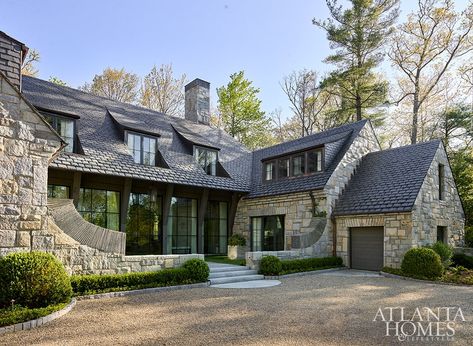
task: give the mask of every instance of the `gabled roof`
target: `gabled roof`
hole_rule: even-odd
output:
[[[23,76],[23,94],[34,106],[64,114],[75,114],[81,118],[76,119],[79,139],[84,155],[72,153],[63,153],[51,163],[50,167],[78,171],[126,177],[234,191],[248,192],[251,172],[251,153],[243,146],[223,131],[208,126],[169,116],[144,108],[111,100],[35,78]],[[139,130],[145,128],[150,132],[159,134],[158,149],[170,168],[154,167],[135,164],[124,142],[123,134],[117,123]],[[206,139],[220,149],[219,160],[229,177],[210,176],[196,163],[186,144],[176,134],[171,124],[176,123],[182,127]]]
[[[252,182],[249,197],[257,197],[304,191],[315,189],[323,189],[331,175],[345,153],[361,130],[368,122],[368,120],[362,120],[357,122],[345,125],[298,139],[255,151],[253,154],[252,165]],[[324,145],[325,155],[325,165],[323,171],[309,176],[295,177],[282,180],[263,182],[262,165],[263,161],[276,157],[311,148]]]
[[[437,140],[413,145],[370,153],[363,157],[362,161],[341,197],[337,202],[333,214],[338,216],[371,213],[410,212],[413,208],[414,204],[435,154],[441,142]]]

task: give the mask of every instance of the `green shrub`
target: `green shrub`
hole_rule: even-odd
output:
[[[382,272],[388,273],[401,276],[403,275],[402,270],[400,268],[384,267],[382,268]]]
[[[289,260],[285,260],[281,261],[282,267],[282,274],[298,272],[310,271],[319,269],[335,267],[341,266],[344,263],[340,257],[326,257],[324,258],[310,258]]]
[[[43,317],[52,313],[59,310],[63,309],[68,303],[62,303],[57,305],[51,305],[47,307],[39,308],[28,308],[17,305],[11,307],[0,309],[0,327],[12,325]]]
[[[240,234],[234,234],[228,238],[228,245],[231,246],[245,246],[246,244],[246,239]]]
[[[209,274],[210,273],[208,265],[204,260],[198,259],[190,259],[183,264],[183,268],[187,270],[189,272],[189,276],[193,281],[200,282],[204,282],[208,280]]]
[[[437,242],[432,245],[427,248],[429,248],[433,250],[440,256],[442,264],[446,270],[452,263],[451,258],[452,260],[453,252],[453,248],[448,245],[442,242]]]
[[[279,258],[275,256],[266,256],[264,257],[263,257],[260,263],[260,273],[267,276],[279,275],[282,271],[282,266],[281,262]]]
[[[465,230],[465,245],[468,247],[473,247],[473,226],[469,227],[466,227]]]
[[[10,306],[12,301],[16,304],[26,307],[33,308],[45,307],[51,305],[68,302],[71,298],[72,292],[70,280],[62,264],[56,257],[51,254],[43,252],[30,252],[28,253],[12,253],[0,259],[0,307]]]
[[[454,254],[452,258],[453,264],[457,266],[461,266],[466,268],[469,269],[473,269],[473,256],[469,256],[464,254]]]
[[[155,272],[141,272],[121,274],[114,274],[100,275],[96,274],[86,275],[75,275],[71,277],[71,282],[74,294],[79,295],[91,294],[116,291],[139,289],[153,287],[160,287],[187,284],[198,282],[191,277],[188,269],[184,268],[176,268],[172,269],[166,269]]]
[[[412,248],[407,251],[403,258],[401,265],[401,269],[404,274],[411,277],[425,279],[435,279],[441,276],[443,272],[443,268],[440,256],[433,250],[429,248]]]

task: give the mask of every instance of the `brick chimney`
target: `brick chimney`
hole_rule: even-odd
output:
[[[210,104],[209,97],[210,83],[200,79],[196,79],[189,83],[185,87],[185,118],[188,120],[208,125],[210,120]]]
[[[18,41],[4,33],[5,32],[0,31],[0,70],[21,92],[21,67],[24,60],[29,49],[22,43]]]

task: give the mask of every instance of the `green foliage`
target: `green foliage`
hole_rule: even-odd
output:
[[[196,282],[203,282],[207,281],[210,272],[207,264],[204,260],[198,259],[190,259],[184,263],[183,268],[187,270],[191,279],[192,280]]]
[[[403,273],[401,269],[400,268],[384,267],[382,268],[382,272],[388,273],[396,275],[403,276]]]
[[[473,226],[470,226],[465,228],[465,243],[467,247],[473,247]]]
[[[233,265],[246,266],[246,260],[244,259],[231,259],[226,256],[227,255],[206,255],[204,259],[208,262],[220,263],[229,264]]]
[[[257,96],[260,90],[251,85],[253,83],[244,77],[244,70],[230,75],[230,83],[217,89],[219,101],[218,108],[220,113],[223,129],[229,134],[251,149],[257,148],[270,145],[272,140],[268,130],[270,127],[270,120],[261,109],[261,101]]]
[[[61,86],[67,86],[67,83],[65,82],[59,78],[54,76],[50,76],[50,77],[48,81]]]
[[[452,258],[453,264],[456,266],[462,266],[468,269],[473,269],[473,256],[469,256],[464,254],[454,254]]]
[[[23,307],[19,305],[15,305],[4,309],[0,309],[0,327],[12,325],[40,318],[62,309],[68,304],[66,303],[61,303],[61,304],[46,306],[48,307],[36,308],[31,308]]]
[[[411,277],[423,279],[435,279],[441,276],[443,272],[444,268],[443,268],[440,256],[433,250],[428,248],[412,248],[407,251],[403,258],[401,265],[401,269],[404,274]]]
[[[440,241],[428,247],[429,248],[435,251],[440,257],[443,265],[446,270],[452,263],[451,259],[453,255],[453,251],[452,247]]]
[[[367,110],[381,105],[386,101],[387,83],[374,73],[374,69],[383,61],[383,47],[393,30],[393,25],[399,13],[398,0],[378,1],[351,0],[351,8],[343,9],[336,0],[328,0],[327,3],[331,18],[324,21],[314,19],[313,24],[326,31],[330,46],[336,52],[326,58],[326,62],[333,64],[337,67],[337,71],[331,73],[322,84],[324,88],[340,98],[340,113],[347,117],[356,114],[356,120],[360,120],[364,117],[373,117],[373,113],[368,114]],[[380,120],[379,114],[375,119]]]
[[[459,267],[452,268],[445,273],[441,280],[444,282],[459,284],[466,285],[473,285],[473,271],[461,266],[457,266]]]
[[[280,275],[282,271],[282,266],[281,261],[278,257],[274,256],[264,256],[260,262],[260,266],[259,273],[268,276],[273,276]]]
[[[466,148],[464,149],[449,153],[450,164],[457,188],[457,189],[462,201],[466,219],[466,230],[473,228],[473,148]],[[468,246],[473,246],[473,236],[470,236],[470,245]]]
[[[121,291],[155,287],[159,287],[189,284],[197,282],[186,268],[176,268],[172,269],[166,269],[155,272],[141,272],[121,274],[117,274],[99,275],[95,274],[89,275],[75,275],[71,277],[71,282],[73,289],[75,295],[82,295],[117,291]]]
[[[245,238],[240,234],[234,234],[228,238],[228,245],[231,246],[246,246],[246,238]]]
[[[0,306],[10,306],[13,299],[15,304],[31,308],[44,307],[61,303],[68,302],[72,294],[71,283],[62,263],[55,257],[51,254],[43,252],[30,252],[28,253],[12,253],[0,259]]]
[[[329,268],[338,267],[343,265],[343,260],[339,257],[327,257],[323,258],[309,258],[303,259],[285,260],[281,261],[282,269],[281,274],[285,274],[297,272],[301,272],[310,271]]]

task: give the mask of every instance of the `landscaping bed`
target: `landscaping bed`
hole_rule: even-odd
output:
[[[51,305],[46,307],[38,308],[33,308],[23,307],[19,305],[14,305],[10,307],[6,308],[0,309],[0,327],[12,325],[23,322],[40,318],[62,309],[68,305],[67,303],[59,303],[61,304]]]
[[[224,255],[212,255],[208,256],[205,256],[205,261],[210,262],[226,264],[244,266],[246,266],[246,260],[244,259],[235,259],[233,260]]]
[[[264,256],[260,263],[260,274],[267,276],[274,276],[285,275],[295,273],[312,271],[335,268],[343,266],[343,260],[339,257],[310,258],[287,260],[281,260],[274,256]]]

